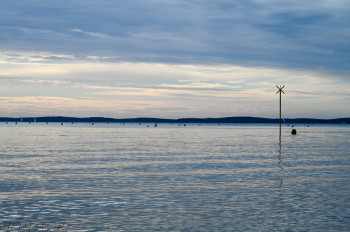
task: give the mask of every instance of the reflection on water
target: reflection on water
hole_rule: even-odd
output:
[[[280,170],[279,170],[282,174],[283,169],[282,158],[282,141],[281,132],[280,130],[279,141],[279,152],[277,158],[278,156],[278,166]],[[280,179],[279,190],[282,190],[283,180],[282,176],[280,176],[279,179]]]
[[[0,146],[0,231],[5,231],[4,226],[10,223],[37,225],[41,223],[47,226],[67,225],[59,230],[66,231],[349,231],[350,199],[349,170],[350,162],[349,127],[314,127],[298,129],[298,135],[282,134],[283,142],[276,143],[276,126],[205,126],[189,125],[182,127],[158,124],[158,128],[141,125],[41,125],[33,123],[29,125],[1,125]]]

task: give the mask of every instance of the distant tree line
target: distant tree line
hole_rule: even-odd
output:
[[[5,122],[60,122],[93,123],[232,123],[230,124],[239,123],[259,123],[270,124],[279,123],[279,119],[264,118],[258,117],[234,117],[212,118],[187,118],[173,119],[151,118],[144,117],[136,118],[128,118],[120,119],[100,117],[95,117],[81,118],[75,117],[53,116],[47,117],[25,117],[21,118],[5,117],[0,117],[0,121]],[[323,119],[307,118],[298,118],[294,119],[284,119],[283,122],[285,124],[350,124],[350,118]]]

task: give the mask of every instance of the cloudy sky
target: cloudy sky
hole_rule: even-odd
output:
[[[0,116],[51,116],[56,115],[86,117],[99,116],[119,118],[132,117],[157,117],[170,118],[193,117],[257,116],[278,118],[279,100],[276,85],[285,85],[283,99],[283,116],[287,118],[306,117],[329,118],[350,117],[350,5],[348,0],[146,0],[49,0],[16,0],[0,2]]]

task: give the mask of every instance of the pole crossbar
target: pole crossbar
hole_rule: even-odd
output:
[[[279,89],[276,93],[276,94],[280,92],[283,92],[281,93],[285,94],[283,90],[282,90],[285,86],[286,85],[282,86],[277,86],[277,85],[275,86]]]

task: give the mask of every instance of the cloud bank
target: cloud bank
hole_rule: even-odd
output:
[[[150,116],[174,118],[181,117],[213,117],[243,115],[272,117],[277,114],[275,84],[286,84],[285,113],[287,117],[338,117],[349,116],[350,111],[343,106],[350,102],[349,94],[350,25],[350,6],[345,0],[333,1],[324,0],[298,1],[241,0],[193,1],[138,1],[89,1],[83,0],[39,1],[13,1],[1,1],[0,6],[0,66],[1,92],[0,99],[2,116],[51,115],[131,117]]]

